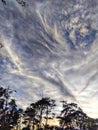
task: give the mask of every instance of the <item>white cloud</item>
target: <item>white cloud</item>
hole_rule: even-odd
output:
[[[17,94],[15,96],[19,105],[26,107],[28,103],[32,102],[38,99],[43,95],[52,97],[59,100],[64,99],[62,98],[74,101],[80,104],[89,115],[95,116],[97,112],[98,106],[93,103],[97,101],[98,96],[97,95],[98,90],[97,86],[98,82],[98,58],[97,60],[98,55],[97,36],[96,39],[90,40],[91,35],[87,33],[93,31],[97,25],[94,26],[94,20],[92,20],[90,29],[84,28],[84,25],[87,26],[88,22],[86,21],[87,17],[92,17],[92,14],[89,9],[86,11],[90,12],[89,16],[85,17],[84,21],[79,16],[77,19],[78,12],[75,10],[79,9],[79,12],[83,11],[86,5],[73,8],[75,12],[75,17],[69,17],[70,21],[66,21],[65,16],[60,16],[65,9],[64,7],[60,7],[51,2],[47,0],[46,4],[44,2],[39,6],[40,3],[35,2],[36,6],[31,5],[25,9],[20,7],[17,3],[16,7],[13,2],[14,7],[9,8],[10,6],[6,9],[0,5],[0,11],[1,11],[0,15],[1,20],[0,29],[1,40],[4,45],[4,47],[1,52],[2,56],[1,58],[4,60],[7,58],[4,70],[0,71],[2,73],[0,74],[1,78],[1,84],[5,86],[9,85],[17,90]],[[79,39],[77,44],[77,37],[75,33],[78,29],[78,33],[85,32],[83,35],[88,35],[89,42],[93,41],[87,47],[84,45],[89,44],[86,38],[82,40],[85,40],[81,43]],[[46,7],[51,7],[52,14],[48,11]],[[10,13],[9,19],[7,19],[8,13],[9,11]],[[71,9],[66,12],[72,13]],[[58,8],[64,8],[63,11]],[[80,29],[81,25],[83,28]],[[75,19],[73,23],[73,18]],[[10,62],[9,65],[8,58]],[[33,12],[31,9],[32,6]],[[63,19],[63,22],[60,21]],[[85,23],[82,25],[82,22]],[[69,31],[69,34],[66,32]],[[81,46],[78,44],[82,44]],[[77,22],[77,24],[74,23]]]

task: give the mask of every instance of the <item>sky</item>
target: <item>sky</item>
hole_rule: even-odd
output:
[[[98,2],[95,0],[46,0],[27,0],[25,7],[21,6],[16,0],[6,0],[6,6],[0,0],[0,42],[5,46],[0,49],[0,85],[5,87],[10,86],[10,88],[17,90],[17,93],[13,95],[16,99],[17,103],[20,107],[25,108],[31,103],[43,97],[48,96],[58,101],[65,100],[78,103],[81,108],[90,116],[96,118],[98,117],[98,54],[98,6]],[[59,111],[60,107],[56,110]]]

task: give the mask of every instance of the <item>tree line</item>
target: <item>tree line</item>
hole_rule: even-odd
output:
[[[85,113],[83,111],[76,103],[69,103],[66,101],[61,101],[62,105],[62,109],[59,115],[56,115],[56,114],[53,109],[57,107],[56,102],[55,100],[50,98],[51,97],[44,97],[37,101],[32,103],[24,110],[23,109],[18,107],[16,103],[16,100],[11,98],[12,93],[16,92],[16,90],[12,90],[9,86],[8,88],[0,87],[0,130],[10,130],[15,127],[16,127],[17,130],[30,130],[31,127],[32,129],[33,130],[65,130],[69,129],[70,130],[74,130],[76,126],[77,127],[82,130],[94,130],[92,129],[95,124],[95,119],[91,118]],[[48,120],[53,120],[53,118],[57,119],[59,123],[59,126],[53,125],[51,126],[48,122],[50,121]],[[22,123],[25,126],[22,128],[20,127]],[[23,118],[22,121],[21,123],[21,118]],[[44,119],[44,124],[43,122]]]

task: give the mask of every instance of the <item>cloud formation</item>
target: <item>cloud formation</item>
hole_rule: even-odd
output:
[[[95,117],[97,113],[98,106],[96,106],[93,102],[97,103],[98,93],[97,95],[98,90],[97,86],[98,82],[98,45],[98,29],[98,16],[96,12],[98,11],[98,3],[90,1],[66,0],[62,0],[62,3],[58,0],[53,1],[53,0],[40,1],[30,0],[27,2],[29,6],[22,7],[15,1],[8,1],[6,6],[0,5],[0,41],[5,46],[0,51],[0,84],[4,86],[10,86],[18,91],[15,96],[19,104],[25,107],[30,103],[38,99],[43,95],[52,97],[58,100],[68,100],[78,102],[88,114]]]

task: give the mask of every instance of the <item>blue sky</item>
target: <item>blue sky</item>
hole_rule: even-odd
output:
[[[97,16],[98,8],[98,4],[95,0],[91,1],[81,0],[62,0],[62,3],[58,0],[45,0],[41,1],[29,0],[27,2],[27,6],[23,7],[15,1],[8,0],[7,5],[3,5],[0,1],[0,41],[4,46],[0,51],[0,85],[5,87],[9,86],[12,88],[17,90],[17,93],[14,95],[17,100],[18,105],[24,108],[30,103],[37,100],[42,97],[42,95],[51,97],[59,101],[66,100],[78,103],[84,110],[87,114],[93,117],[98,117],[98,80],[98,32],[98,14]]]

